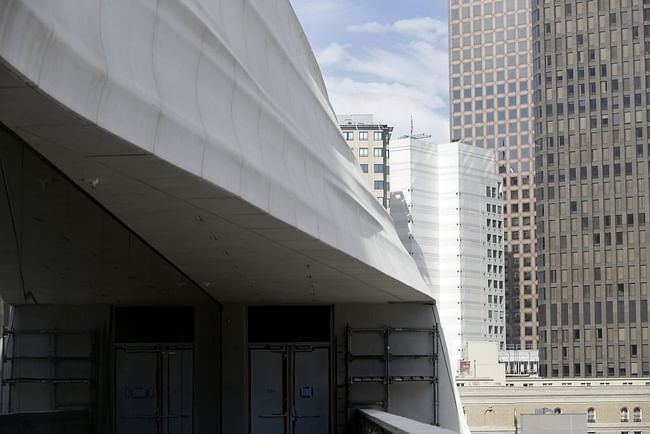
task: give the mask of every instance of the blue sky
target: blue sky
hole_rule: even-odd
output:
[[[447,0],[291,0],[320,64],[332,104],[337,113],[373,113],[380,120],[395,126],[395,133],[399,136],[408,132],[411,114],[414,118],[415,132],[430,133],[437,142],[449,141],[448,128]]]

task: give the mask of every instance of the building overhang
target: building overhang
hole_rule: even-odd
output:
[[[375,303],[413,301],[431,302],[429,296],[254,206],[245,200],[130,143],[86,120],[59,104],[3,63],[0,68],[0,122],[91,197],[218,301],[269,304],[322,303]],[[29,292],[36,292],[40,303],[57,303],[56,295],[30,287]],[[25,301],[3,294],[8,302],[21,303]]]
[[[268,303],[430,301],[432,294],[397,236],[391,218],[374,197],[338,127],[316,60],[289,1],[227,1],[208,7],[198,0],[165,3],[125,0],[54,6],[23,0],[0,3],[0,122],[25,142],[142,239],[219,300]]]

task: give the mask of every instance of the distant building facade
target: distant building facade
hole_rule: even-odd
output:
[[[505,369],[512,370],[503,352],[498,353],[485,347],[485,343],[470,343],[468,350],[470,362],[467,367],[456,379],[469,428],[473,434],[577,433],[600,434],[640,434],[650,432],[650,420],[646,417],[650,411],[650,379],[630,378],[604,378],[596,379],[574,378],[551,379],[523,373],[508,373]]]
[[[349,145],[355,157],[359,162],[361,169],[366,175],[377,200],[381,202],[385,209],[389,207],[390,176],[389,157],[389,145],[393,127],[375,121],[373,115],[365,114],[342,114],[337,116],[339,126],[345,139]]]
[[[523,415],[532,415],[541,408],[545,407],[552,410],[553,414],[580,414],[586,424],[586,429],[578,432],[592,434],[650,433],[650,380],[637,378],[595,379],[591,381],[581,378],[548,379],[540,378],[515,378],[507,377],[505,384],[499,384],[461,379],[456,380],[469,427],[473,434],[508,434],[523,433],[521,425]]]
[[[499,363],[503,363],[505,365],[506,375],[535,376],[539,375],[539,350],[503,350],[499,352]]]
[[[493,342],[475,342],[467,342],[466,346],[464,359],[461,363],[461,368],[459,374],[459,378],[479,378],[488,379],[496,383],[503,384],[506,376],[511,376],[534,377],[538,376],[539,360],[538,350],[500,350],[498,345]]]
[[[391,213],[400,237],[434,292],[445,330],[452,364],[462,361],[467,341],[495,341],[501,349],[505,348],[505,325],[503,229],[503,202],[501,196],[500,177],[494,173],[494,161],[492,153],[486,150],[460,143],[435,144],[425,136],[412,137],[408,136],[391,142],[392,179],[391,192]]]
[[[497,163],[497,171],[503,178],[505,207],[503,220],[506,258],[506,318],[507,340],[510,349],[536,349],[538,344],[537,294],[536,283],[534,173],[533,122],[531,15],[531,1],[449,0],[450,133],[452,140],[459,140],[478,147],[493,150]]]
[[[465,347],[464,358],[460,365],[461,367],[457,377],[459,379],[463,378],[488,379],[494,383],[501,384],[505,383],[506,375],[505,365],[502,363],[495,363],[499,356],[499,345],[495,342],[482,342],[475,341],[467,343]]]

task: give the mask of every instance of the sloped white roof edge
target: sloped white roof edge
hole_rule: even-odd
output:
[[[35,0],[13,0],[0,3],[0,58],[33,83],[34,87],[86,120],[152,154],[235,195],[271,215],[427,295],[431,295],[413,261],[400,242],[388,214],[374,198],[336,124],[319,69],[300,24],[287,0],[179,0],[172,2],[133,0],[46,2]]]

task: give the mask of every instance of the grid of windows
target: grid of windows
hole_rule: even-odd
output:
[[[506,326],[507,342],[515,348],[537,348],[538,328],[536,308],[535,210],[533,176],[534,151],[532,137],[533,115],[531,71],[532,57],[530,0],[451,0],[449,6],[450,57],[451,137],[469,144],[495,150],[498,173],[503,176],[504,197],[506,204],[504,220],[506,276]]]
[[[648,137],[650,68],[650,1],[610,0],[564,1],[532,0],[535,165],[536,171],[537,227],[540,339],[540,372],[547,376],[650,376],[650,352],[648,346],[647,234],[645,221],[649,159]],[[621,409],[621,417],[630,418],[627,409]]]
[[[368,182],[379,202],[385,207],[389,208],[389,193],[390,189],[389,174],[389,154],[388,150],[389,142],[393,128],[383,124],[368,123],[366,115],[360,115],[362,119],[356,119],[354,115],[340,115],[340,120],[344,122],[339,125],[343,135],[360,165],[362,173],[366,174]]]
[[[505,349],[505,332],[504,328],[505,310],[504,287],[504,244],[502,226],[502,207],[491,203],[487,201],[485,226],[486,232],[485,249],[487,288],[487,336],[488,340],[499,342],[501,349]],[[492,199],[499,199],[498,187],[492,186],[486,186],[486,197]]]
[[[499,183],[495,185],[485,185],[485,212],[482,213],[485,219],[484,225],[485,233],[485,239],[483,245],[485,252],[484,260],[486,269],[484,273],[485,279],[483,291],[487,294],[486,306],[487,314],[485,336],[488,341],[499,342],[500,349],[505,349],[505,304],[504,275],[505,271],[504,260],[503,215],[504,210],[502,192]]]

